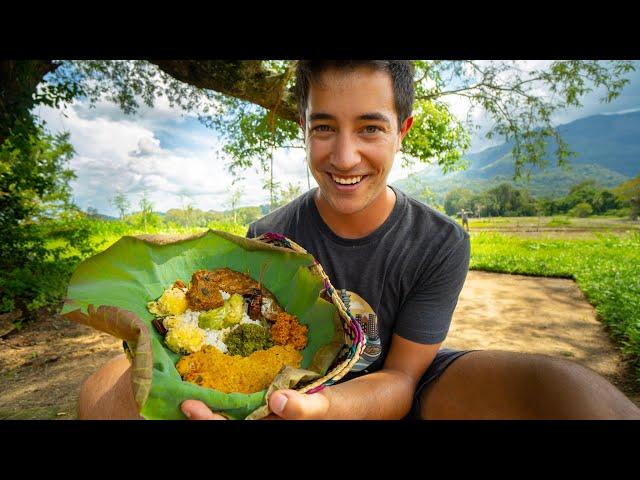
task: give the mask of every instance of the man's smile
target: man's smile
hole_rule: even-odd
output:
[[[326,173],[331,179],[332,184],[338,191],[353,191],[359,188],[370,175],[346,176],[340,176],[330,173]]]

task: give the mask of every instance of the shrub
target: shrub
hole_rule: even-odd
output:
[[[587,217],[593,213],[593,209],[591,205],[585,202],[582,202],[575,205],[568,213],[572,216],[576,217],[583,218]]]

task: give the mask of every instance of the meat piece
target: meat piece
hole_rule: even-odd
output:
[[[191,283],[186,295],[190,310],[199,311],[208,310],[220,307],[225,303],[220,292],[221,287],[214,279],[213,272],[205,270],[197,270],[192,276]]]
[[[244,296],[248,301],[248,315],[252,320],[256,320],[260,319],[261,315],[262,305],[262,295],[259,289],[256,288],[251,290],[249,294]]]
[[[220,289],[230,294],[237,293],[241,295],[251,293],[252,290],[258,288],[258,282],[246,275],[232,270],[228,268],[222,268],[211,271],[211,277],[214,282],[218,284]]]

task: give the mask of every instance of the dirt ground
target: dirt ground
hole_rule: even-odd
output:
[[[603,325],[596,320],[594,310],[574,283],[569,280],[519,276],[471,271],[465,283],[445,346],[457,348],[492,349],[544,354],[577,362],[594,370],[609,380],[640,406],[640,389],[628,365],[622,360],[619,349],[609,338]],[[122,352],[120,340],[60,317],[51,317],[29,325],[20,331],[14,331],[0,340],[0,419],[76,419],[76,401],[82,381],[110,358]]]

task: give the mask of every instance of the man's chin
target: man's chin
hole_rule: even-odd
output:
[[[349,200],[331,198],[330,203],[333,210],[337,213],[343,215],[347,215],[354,214],[363,210],[366,208],[367,204],[364,200],[355,200],[357,199]]]

